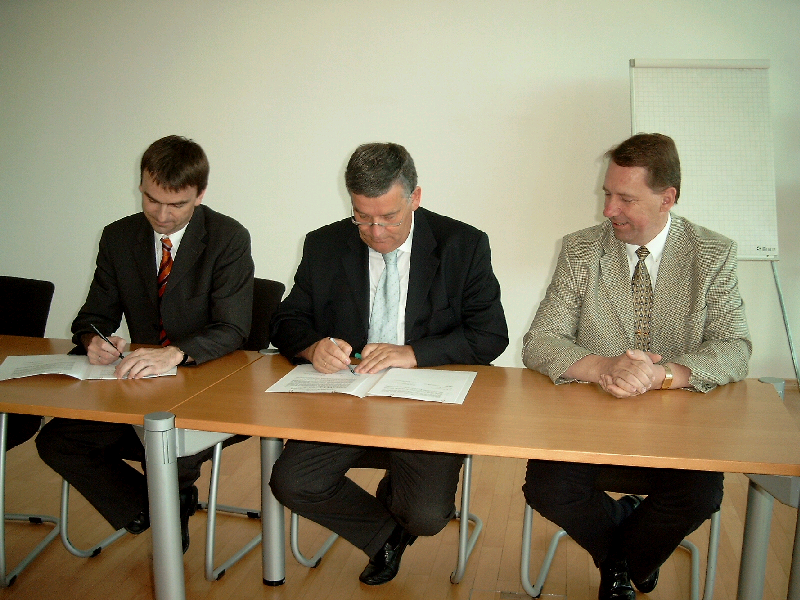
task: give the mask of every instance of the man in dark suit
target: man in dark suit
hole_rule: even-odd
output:
[[[111,364],[121,356],[127,341],[111,334],[117,330],[124,314],[133,343],[160,346],[135,350],[122,359],[114,372],[118,378],[139,378],[163,373],[176,366],[202,364],[239,348],[250,332],[254,271],[248,231],[236,221],[201,204],[208,181],[209,165],[203,149],[191,140],[170,135],[151,144],[141,159],[142,211],[106,226],[100,241],[96,269],[86,302],[72,324],[73,340],[93,364]],[[55,418],[43,428],[36,440],[40,457],[76,488],[116,528],[124,527],[134,534],[149,527],[146,478],[123,460],[144,460],[143,446],[133,428],[128,425]],[[210,457],[209,451],[178,460],[184,553],[189,545],[188,520],[197,503],[196,482],[202,461]]]
[[[420,208],[421,191],[411,155],[401,146],[394,144],[365,144],[352,153],[344,178],[352,203],[352,216],[308,234],[293,288],[273,317],[271,340],[289,359],[309,361],[321,373],[333,373],[350,366],[352,352],[362,355],[356,373],[374,373],[389,367],[413,368],[449,364],[488,364],[507,347],[508,338],[499,285],[492,271],[488,236],[471,226]],[[419,535],[434,535],[443,528],[454,514],[454,499],[462,457],[428,452],[390,451],[390,468],[374,497],[345,476],[368,448],[289,441],[273,470],[271,487],[278,500],[294,511],[334,531],[365,552],[370,559],[359,580],[370,586],[385,583],[396,575],[404,549]],[[395,284],[386,286],[386,297],[394,296],[394,309],[382,308],[383,287],[394,271]]]

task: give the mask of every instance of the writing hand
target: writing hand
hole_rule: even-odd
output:
[[[86,346],[87,354],[90,364],[97,365],[107,365],[112,363],[119,359],[122,354],[127,343],[123,338],[116,336],[111,336],[107,341],[103,340],[100,336],[92,334],[89,342]]]
[[[337,372],[343,369],[347,369],[351,363],[350,356],[352,349],[351,345],[344,340],[327,337],[320,340],[300,353],[300,355],[309,360],[314,367],[319,372],[329,374]]]

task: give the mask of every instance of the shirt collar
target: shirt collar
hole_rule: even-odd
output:
[[[651,241],[644,245],[649,250],[649,255],[657,265],[659,263],[663,254],[671,223],[671,213],[668,213],[668,219],[663,229]],[[626,243],[626,249],[629,263],[635,264],[638,260],[636,252],[640,246]]]

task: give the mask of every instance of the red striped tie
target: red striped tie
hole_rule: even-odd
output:
[[[164,293],[173,263],[171,252],[172,244],[168,236],[161,239],[162,249],[162,256],[158,274],[158,288],[159,304]],[[165,346],[171,345],[164,328],[162,319],[160,315],[159,321],[160,333],[160,345]]]

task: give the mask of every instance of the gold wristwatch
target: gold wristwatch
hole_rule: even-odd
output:
[[[666,363],[663,367],[665,371],[665,376],[660,389],[671,389],[673,382],[673,374],[671,369]]]

